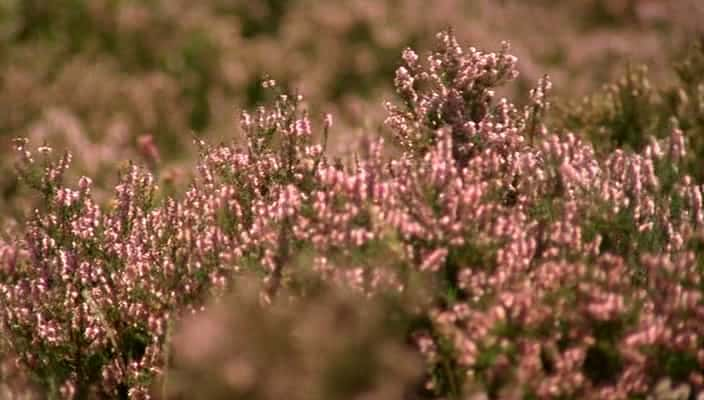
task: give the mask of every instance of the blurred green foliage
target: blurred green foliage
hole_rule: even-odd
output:
[[[599,151],[609,152],[617,148],[639,151],[654,138],[660,139],[668,136],[672,129],[679,128],[684,132],[689,150],[685,160],[684,173],[690,175],[700,182],[704,179],[704,168],[701,168],[701,161],[704,156],[704,35],[690,46],[683,57],[672,65],[677,78],[673,83],[654,85],[649,78],[648,69],[644,66],[635,67],[629,66],[621,79],[614,83],[604,86],[601,90],[579,101],[557,103],[559,110],[556,117],[563,129],[580,134],[590,139]]]

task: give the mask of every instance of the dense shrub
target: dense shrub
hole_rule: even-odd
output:
[[[269,104],[241,114],[240,140],[216,146],[197,140],[200,151],[196,178],[181,197],[166,196],[149,171],[132,163],[124,169],[110,199],[104,206],[94,201],[90,177],[67,184],[71,155],[55,157],[47,145],[31,151],[26,140],[17,140],[19,176],[41,199],[28,221],[0,244],[3,351],[37,392],[60,398],[210,398],[214,397],[279,398],[282,391],[295,398],[555,398],[617,399],[697,395],[704,392],[704,213],[701,181],[691,175],[687,137],[675,115],[662,133],[651,133],[649,124],[631,125],[640,112],[618,107],[603,120],[618,128],[612,144],[596,147],[587,140],[599,124],[582,123],[586,134],[563,132],[547,123],[551,84],[548,76],[540,79],[523,107],[496,94],[518,76],[517,60],[506,43],[497,53],[461,47],[451,30],[439,33],[436,49],[424,58],[406,48],[393,82],[399,99],[388,103],[386,124],[397,145],[397,152],[385,152],[383,139],[365,141],[353,159],[331,158],[325,153],[333,117],[311,121],[300,95],[282,92],[273,80],[263,82],[275,99]],[[419,385],[409,346],[422,355],[424,375]],[[253,282],[260,291],[253,297],[239,282]],[[281,371],[281,363],[291,363],[292,372]]]

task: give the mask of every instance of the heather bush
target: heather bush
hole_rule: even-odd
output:
[[[152,377],[164,367],[162,351],[168,324],[179,312],[196,309],[211,293],[223,290],[241,268],[249,267],[247,259],[255,259],[251,267],[267,273],[271,295],[278,289],[293,237],[290,218],[302,206],[300,186],[310,185],[310,177],[321,163],[321,146],[310,145],[310,121],[297,109],[298,98],[281,95],[271,110],[260,108],[255,115],[243,114],[242,126],[247,138],[246,148],[202,146],[201,177],[179,202],[170,198],[159,201],[152,174],[135,164],[124,170],[107,209],[99,206],[92,199],[90,178],[82,177],[74,190],[61,180],[72,159],[69,154],[52,161],[50,147],[40,147],[38,161],[22,139],[16,142],[21,159],[17,168],[21,179],[41,194],[43,206],[28,223],[26,241],[9,250],[11,261],[2,269],[6,276],[1,289],[8,305],[4,323],[10,335],[41,331],[41,335],[13,343],[23,363],[32,367],[32,372],[47,392],[82,398],[91,395],[138,397],[147,393]],[[17,255],[21,248],[26,254],[25,260]]]
[[[648,87],[644,73],[632,70],[624,81],[589,100],[585,107],[554,126],[550,115],[552,81],[546,76],[536,82],[524,105],[499,96],[518,75],[518,62],[507,43],[496,53],[461,46],[452,31],[442,31],[426,58],[406,48],[393,82],[399,98],[386,103],[386,126],[396,147],[389,152],[382,138],[365,140],[352,157],[327,156],[333,116],[313,119],[302,97],[266,79],[262,89],[272,102],[241,114],[239,136],[229,144],[211,145],[198,138],[199,158],[196,175],[184,193],[173,197],[160,188],[149,169],[131,163],[122,170],[112,196],[105,203],[94,200],[91,178],[69,179],[71,155],[55,156],[47,145],[32,151],[26,140],[16,140],[19,178],[38,193],[37,205],[28,220],[0,242],[3,353],[29,387],[10,382],[3,388],[31,388],[57,398],[277,398],[284,395],[296,398],[579,399],[693,398],[704,392],[704,214],[701,179],[693,171],[697,109],[688,103],[665,103]],[[690,98],[698,60],[693,54],[680,69],[684,90]],[[424,360],[419,377],[410,348]],[[143,139],[146,153],[154,143]]]
[[[407,184],[402,173],[394,174],[400,193],[412,192],[401,204],[409,207],[406,234],[416,251],[428,245],[428,258],[420,266],[431,265],[450,282],[451,300],[429,311],[435,327],[425,337],[429,363],[452,373],[435,373],[430,384],[440,392],[460,396],[465,385],[485,391],[492,397],[556,397],[621,398],[647,393],[660,378],[676,376],[698,388],[701,383],[701,326],[696,315],[701,312],[701,270],[694,253],[685,248],[702,224],[701,187],[681,168],[686,153],[683,132],[674,125],[665,141],[654,140],[638,155],[619,149],[601,156],[572,133],[540,135],[536,143],[535,122],[545,107],[546,80],[533,91],[535,105],[520,113],[505,100],[492,108],[480,84],[505,75],[512,63],[502,55],[464,51],[446,34],[441,34],[443,59],[434,55],[428,58],[429,67],[407,74],[410,65],[401,67],[395,84],[410,112],[393,110],[389,121],[402,140],[422,137],[428,125],[439,139],[425,155],[414,154],[419,146],[409,143],[410,178]],[[428,97],[414,94],[415,81],[420,87],[428,77],[438,84]],[[502,120],[489,112],[476,114],[477,102],[482,110],[495,110]],[[418,180],[431,185],[416,188]],[[458,87],[475,95],[463,96]],[[406,55],[407,65],[417,58]]]

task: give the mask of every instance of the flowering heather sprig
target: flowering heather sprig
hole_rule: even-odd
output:
[[[41,161],[37,162],[31,151],[27,148],[28,140],[24,138],[18,138],[14,140],[15,149],[19,156],[19,160],[16,166],[16,170],[20,179],[21,179],[30,187],[36,190],[46,197],[54,195],[57,186],[61,185],[64,174],[71,164],[72,155],[67,152],[57,160],[51,161],[52,148],[46,145],[41,146],[36,149]]]
[[[397,92],[403,103],[402,107],[387,103],[389,114],[387,121],[403,149],[413,154],[422,155],[436,142],[435,131],[440,128],[449,127],[454,144],[453,157],[462,166],[466,165],[467,159],[481,150],[481,141],[476,136],[476,131],[487,125],[498,124],[508,131],[512,128],[506,124],[519,120],[506,118],[517,111],[511,106],[494,109],[495,88],[517,77],[516,57],[508,53],[508,43],[503,43],[500,53],[485,53],[474,48],[464,49],[459,45],[451,31],[444,31],[437,35],[439,45],[437,50],[427,57],[427,64],[419,63],[419,57],[412,49],[406,49],[403,54],[404,65],[398,68],[394,82]],[[540,88],[547,89],[547,83]]]
[[[298,95],[279,94],[271,108],[259,107],[255,113],[243,112],[240,119],[241,129],[245,136],[245,145],[210,147],[202,144],[201,162],[198,167],[201,177],[199,184],[188,192],[195,206],[206,204],[214,219],[234,242],[228,247],[236,250],[230,255],[236,264],[235,270],[249,266],[241,265],[251,259],[257,268],[263,268],[269,287],[264,295],[268,302],[281,285],[284,273],[284,267],[291,257],[297,236],[301,236],[301,227],[305,228],[305,222],[298,220],[314,213],[315,191],[320,185],[319,172],[329,167],[321,145],[313,142],[311,122],[307,114],[300,106],[302,97]],[[326,117],[324,124],[324,142],[332,123],[331,117]],[[275,82],[266,81],[267,89],[276,89]]]

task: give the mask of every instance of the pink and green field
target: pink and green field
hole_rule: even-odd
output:
[[[462,1],[172,0],[0,0],[0,399],[491,400],[575,399],[704,400],[704,4],[697,0]]]

